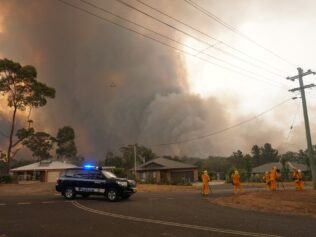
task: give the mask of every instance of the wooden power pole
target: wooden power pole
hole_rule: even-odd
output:
[[[312,84],[306,85],[304,87],[303,78],[303,77],[312,74],[316,74],[316,73],[309,70],[305,72],[304,73],[302,68],[297,68],[298,72],[298,75],[291,77],[287,77],[288,80],[292,80],[293,81],[298,78],[300,87],[289,90],[290,92],[294,92],[299,90],[301,94],[303,110],[305,125],[307,143],[309,160],[312,176],[313,184],[313,188],[316,189],[316,162],[313,150],[309,122],[307,106],[306,104],[305,89],[315,87],[316,85]]]

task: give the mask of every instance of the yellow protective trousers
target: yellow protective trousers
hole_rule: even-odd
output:
[[[295,186],[296,190],[303,190],[304,186],[304,182],[301,180],[295,180]]]
[[[277,183],[276,180],[271,180],[270,183],[270,190],[272,191],[276,191],[277,187]]]
[[[241,193],[244,192],[243,187],[240,183],[236,183],[233,185],[234,189],[234,193],[237,194],[238,190],[238,188]]]
[[[208,195],[209,193],[209,187],[208,182],[206,183],[203,182],[202,187],[202,194],[204,195]]]

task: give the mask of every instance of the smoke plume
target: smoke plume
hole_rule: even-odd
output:
[[[56,89],[56,98],[48,102],[47,106],[32,111],[35,129],[44,130],[54,135],[61,126],[70,125],[75,129],[78,149],[85,156],[101,159],[107,151],[115,151],[123,145],[138,143],[149,146],[160,155],[181,155],[205,157],[209,155],[227,155],[238,149],[249,149],[254,143],[275,142],[285,136],[278,128],[268,125],[262,121],[257,121],[245,127],[233,130],[221,135],[177,145],[159,146],[160,144],[197,137],[227,127],[245,117],[230,113],[232,107],[238,107],[238,100],[232,96],[226,102],[220,101],[214,97],[204,98],[190,94],[183,59],[178,53],[141,36],[124,30],[65,5],[58,1],[0,1],[0,12],[3,16],[0,21],[2,32],[0,32],[0,55],[21,63],[34,65],[38,71],[38,79]],[[126,11],[125,15],[146,23],[145,18]],[[110,3],[101,1],[102,5],[109,7]],[[119,5],[113,5],[112,8],[119,11]]]

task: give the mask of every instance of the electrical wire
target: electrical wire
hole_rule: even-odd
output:
[[[248,119],[236,124],[226,128],[213,132],[209,134],[189,139],[183,140],[167,143],[152,145],[150,146],[162,146],[171,145],[189,142],[205,138],[219,134],[225,132],[229,130],[243,125],[244,124],[256,119],[261,116],[271,111],[277,107],[280,106],[285,103],[292,99],[292,98],[284,101],[259,114],[254,117]],[[145,35],[135,30],[129,28],[116,22],[110,20],[91,12],[87,10],[62,0],[57,0],[69,6],[81,11],[110,23],[125,29],[132,32],[136,33],[142,36],[150,39],[168,47],[170,47],[178,51],[182,51],[184,53],[194,57],[195,55],[190,54],[182,50],[167,44],[158,40],[147,35]],[[223,67],[222,65],[218,65],[199,57],[196,57],[203,61],[213,64],[217,66]]]
[[[264,46],[260,44],[231,25],[227,23],[217,16],[191,0],[183,0],[186,2],[190,5],[209,17],[216,21],[227,28],[228,29],[235,33],[239,35],[250,42],[259,47],[267,52],[283,61],[292,66],[297,67],[296,65],[283,57],[277,54],[271,50]]]
[[[286,142],[288,142],[290,135],[293,130],[293,126],[296,119],[297,115],[298,114],[301,102],[299,100],[298,102],[295,114],[294,113],[293,119],[291,124],[290,129],[288,133],[288,135],[286,139]]]
[[[277,104],[270,108],[260,113],[255,116],[240,122],[231,126],[221,129],[205,135],[199,136],[192,138],[174,141],[173,142],[163,143],[152,145],[149,146],[155,147],[164,146],[173,145],[191,142],[202,139],[206,138],[223,133],[234,128],[241,126],[262,116],[267,113],[284,104],[293,99],[294,98],[290,98],[288,99],[287,99],[278,104]]]
[[[237,52],[249,58],[267,66],[270,68],[272,68],[277,71],[282,72],[280,69],[276,68],[272,65],[270,65],[261,60],[260,60],[249,55],[240,50],[235,48],[228,44],[223,41],[221,41],[213,36],[210,35],[186,23],[172,16],[167,14],[156,8],[146,3],[141,0],[134,0],[136,1],[150,9],[155,11],[181,24],[213,40],[215,40],[219,43],[220,43]],[[236,58],[240,61],[244,62],[261,69],[265,70],[265,71],[280,77],[284,78],[284,76],[280,74],[273,71],[254,63],[239,57],[220,48],[214,46],[212,48],[230,56]]]
[[[167,26],[175,30],[200,42],[209,46],[213,46],[211,44],[206,41],[199,38],[194,35],[191,34],[170,24],[165,22],[158,18],[149,14],[150,13],[145,12],[126,2],[122,0],[114,0],[138,12],[144,15],[153,19],[158,22]],[[249,73],[249,72],[254,75],[264,78],[268,80],[270,80],[254,72],[244,69],[241,69]],[[224,61],[225,60],[220,59],[220,61]],[[229,63],[225,62],[228,64],[231,64]],[[236,67],[238,66],[233,65]],[[211,57],[215,58],[212,56],[211,56]],[[284,77],[282,76],[281,76],[282,78]],[[218,58],[217,60],[219,60]]]
[[[250,74],[255,76],[264,78],[266,80],[270,81],[269,79],[261,76],[261,75],[240,67],[230,63],[220,58],[216,57],[213,56],[202,51],[206,50],[207,49],[202,50],[198,50],[179,41],[173,39],[160,33],[149,28],[134,22],[130,20],[112,12],[106,9],[92,3],[85,0],[79,0],[82,2],[99,10],[106,12],[106,13],[116,17],[125,21],[129,23],[137,26],[141,28],[156,34],[162,37],[174,42],[197,52],[195,56],[199,54],[205,55],[220,62],[224,63],[232,67]],[[285,86],[285,84],[281,83],[277,83],[274,81],[272,82],[280,85]],[[209,48],[215,46],[213,45],[209,45]]]
[[[246,77],[250,76],[244,73],[230,68],[213,62],[206,59],[193,54],[187,52],[183,50],[163,42],[157,39],[139,32],[126,26],[110,20],[94,13],[78,6],[72,4],[63,0],[57,0],[60,2],[71,7],[86,13],[90,15],[95,17],[112,24],[125,29],[131,32],[135,33],[144,37],[152,40],[158,43],[171,48],[184,54],[197,58],[202,61],[209,63],[216,66],[232,72],[237,73],[243,76],[246,76],[245,79],[256,80],[264,82],[279,88],[282,89],[286,89],[286,88],[277,84],[273,84],[277,82],[252,77],[251,79]]]

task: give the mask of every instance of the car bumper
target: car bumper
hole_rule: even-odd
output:
[[[135,187],[130,187],[130,188],[122,190],[122,193],[125,194],[132,194],[137,192],[137,188]]]
[[[62,192],[62,189],[60,185],[56,185],[55,188],[56,191],[58,192]]]

